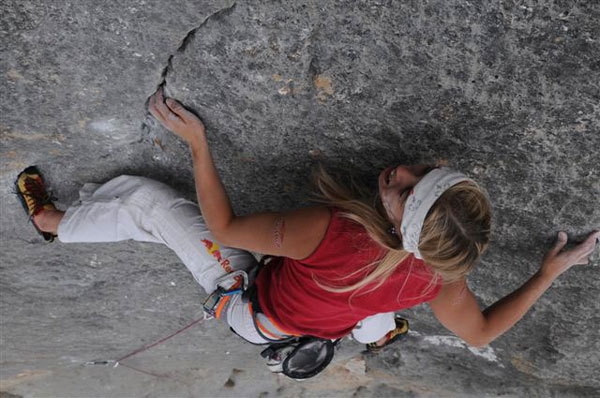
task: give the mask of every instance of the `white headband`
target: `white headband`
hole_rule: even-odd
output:
[[[461,173],[445,167],[441,167],[433,170],[428,173],[417,183],[408,197],[405,204],[401,226],[401,231],[403,247],[406,251],[413,253],[416,258],[423,259],[418,249],[419,241],[421,232],[426,215],[437,199],[449,188],[463,181],[471,181],[468,177]]]

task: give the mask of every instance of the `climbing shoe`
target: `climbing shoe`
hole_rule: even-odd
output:
[[[33,218],[43,210],[56,210],[51,197],[47,192],[45,188],[43,178],[36,166],[30,166],[21,172],[18,176],[15,182],[16,192],[35,229],[48,242],[53,242],[55,235],[51,233],[43,231],[37,226]]]
[[[386,339],[385,343],[378,345],[377,342],[368,343],[366,346],[367,351],[372,353],[376,353],[380,352],[383,348],[399,340],[405,336],[408,332],[409,328],[409,324],[407,320],[396,315],[395,320],[396,327],[385,335]]]

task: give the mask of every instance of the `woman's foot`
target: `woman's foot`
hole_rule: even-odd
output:
[[[396,327],[379,340],[375,342],[366,344],[366,348],[368,352],[376,353],[382,350],[386,346],[393,343],[398,340],[405,336],[408,332],[409,328],[409,324],[407,320],[396,315],[395,320]]]
[[[57,210],[52,201],[51,197],[47,192],[45,188],[43,178],[36,166],[30,166],[19,174],[15,183],[17,194],[32,223],[36,229],[44,238],[47,242],[52,242],[57,232],[58,224],[62,218],[64,212]]]
[[[42,231],[57,236],[58,225],[63,217],[65,212],[55,209],[44,209],[36,215],[32,217],[32,221],[37,228]]]

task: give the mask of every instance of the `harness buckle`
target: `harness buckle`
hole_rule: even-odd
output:
[[[217,289],[211,293],[203,303],[204,312],[213,317],[216,317],[216,312],[220,302],[225,297],[231,296],[240,293],[242,293],[248,289],[249,281],[249,277],[246,271],[242,270],[236,270],[225,275],[217,279],[215,282]],[[239,288],[239,282],[240,278],[242,282]],[[229,286],[225,289],[222,285]]]
[[[207,297],[203,304],[203,308],[206,313],[213,317],[216,317],[216,311],[222,299],[225,297],[231,296],[240,293],[243,291],[241,288],[237,288],[229,290],[226,290],[220,286],[216,290]]]

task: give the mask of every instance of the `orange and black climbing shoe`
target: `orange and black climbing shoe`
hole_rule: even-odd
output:
[[[47,242],[53,242],[55,235],[52,233],[41,231],[32,218],[43,210],[56,210],[51,197],[47,192],[45,188],[43,178],[36,166],[30,166],[24,170],[19,174],[15,183],[17,194],[31,221],[38,233],[40,233]]]
[[[409,324],[407,320],[396,315],[395,320],[396,327],[385,335],[386,339],[385,343],[378,345],[377,342],[374,342],[366,344],[366,348],[368,352],[374,353],[378,353],[385,347],[401,339],[408,333],[409,329]]]

